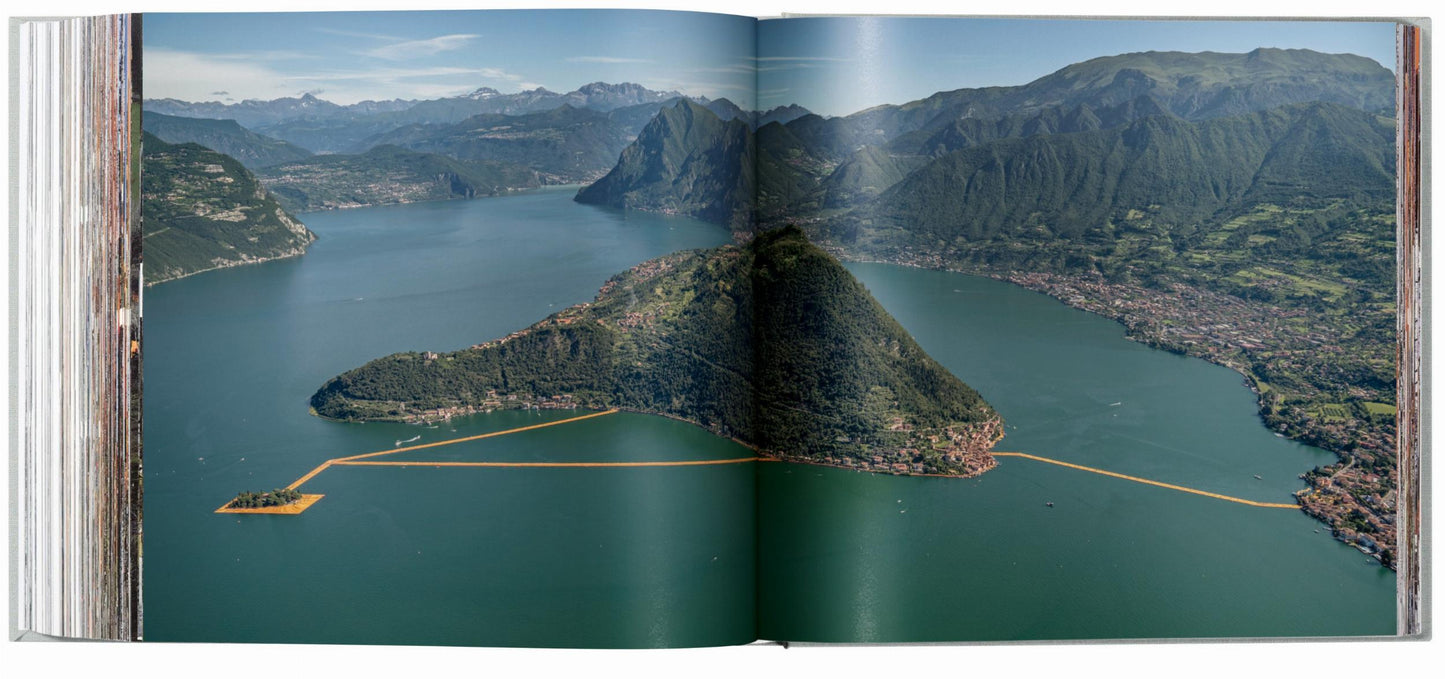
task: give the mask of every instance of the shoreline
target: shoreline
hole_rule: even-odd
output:
[[[380,203],[366,203],[342,205],[297,211],[291,214],[299,216],[304,215],[371,208],[390,207],[431,203],[444,203],[462,201],[484,200],[494,198],[504,198],[528,193],[539,192],[552,188],[576,186],[582,186],[573,184],[544,184],[534,187],[505,188],[502,192],[476,195],[470,197],[459,196],[421,200],[402,200]]]
[[[244,266],[264,263],[300,257],[306,254],[306,248],[316,240],[314,239],[301,247],[298,251],[264,258],[249,260],[235,260],[215,266],[190,272],[175,276],[143,283],[143,287],[149,287],[191,277],[203,273]]]
[[[1168,346],[1136,333],[1121,317],[1108,315],[1051,294],[1047,291],[1028,286],[1009,279],[1006,275],[943,267],[933,267],[905,262],[847,257],[839,257],[843,261],[851,263],[891,265],[915,269],[981,277],[1015,286],[1050,298],[1070,308],[1085,312],[1112,321],[1124,329],[1124,339],[1144,345],[1154,349],[1201,360],[1211,364],[1227,368],[1243,377],[1243,385],[1255,395],[1257,412],[1262,426],[1290,441],[1318,448],[1336,456],[1339,461],[1345,461],[1346,453],[1295,437],[1291,437],[1268,426],[1264,416],[1263,405],[1258,397],[1262,395],[1255,382],[1255,378],[1238,365],[1215,360],[1208,356],[1195,354],[1173,346]],[[831,254],[839,255],[837,251],[830,250]]]
[[[855,256],[838,246],[829,244],[823,248],[842,261],[850,263],[879,264],[985,278],[1005,283],[1046,296],[1064,305],[1118,323],[1124,330],[1124,338],[1154,349],[1201,360],[1230,370],[1241,376],[1243,385],[1255,396],[1255,412],[1261,426],[1267,431],[1292,442],[1317,448],[1336,457],[1332,464],[1313,467],[1298,476],[1304,481],[1304,487],[1293,493],[1294,501],[1305,514],[1329,529],[1334,540],[1361,551],[1387,569],[1394,570],[1393,559],[1386,560],[1383,548],[1370,553],[1356,536],[1369,537],[1376,545],[1389,544],[1384,541],[1394,534],[1388,530],[1373,534],[1366,532],[1358,533],[1335,523],[1330,515],[1306,502],[1306,498],[1318,498],[1328,488],[1334,488],[1339,495],[1354,500],[1354,496],[1347,491],[1333,486],[1317,486],[1309,481],[1310,475],[1328,474],[1329,467],[1354,460],[1354,455],[1308,438],[1308,420],[1288,420],[1279,416],[1273,421],[1283,425],[1291,425],[1303,434],[1293,436],[1273,426],[1266,412],[1262,392],[1255,383],[1257,379],[1241,366],[1189,351],[1184,347],[1163,344],[1137,331],[1126,322],[1123,315],[1110,315],[1052,294],[1048,290],[1033,287],[1011,279],[1008,273],[982,271]]]
[[[623,406],[598,407],[579,404],[577,408],[569,409],[552,408],[548,409],[526,407],[502,408],[496,410],[574,410],[582,409],[596,413],[612,411],[660,417],[695,427],[710,434],[737,444],[752,452],[761,461],[784,462],[834,468],[852,471],[895,476],[908,476],[942,478],[976,478],[995,468],[998,462],[991,449],[1003,439],[1002,432],[990,445],[990,449],[983,451],[989,462],[986,467],[975,473],[900,472],[882,468],[874,469],[802,458],[790,457],[763,450],[757,446],[738,438],[715,431],[702,424],[674,414],[647,411]],[[425,426],[425,422],[416,422],[399,419],[345,420],[328,417],[317,412],[314,407],[308,406],[308,414],[326,421],[344,424],[386,423]],[[487,410],[458,416],[465,417],[488,414]]]

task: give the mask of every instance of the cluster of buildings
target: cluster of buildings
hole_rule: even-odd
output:
[[[503,409],[573,410],[581,406],[572,394],[560,394],[549,396],[535,396],[528,394],[500,394],[495,390],[489,390],[481,403],[434,408],[410,413],[404,421],[409,424],[428,424],[463,416]]]

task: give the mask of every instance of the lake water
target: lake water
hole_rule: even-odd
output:
[[[835,469],[760,464],[760,618],[763,637],[802,640],[906,641],[1394,634],[1394,573],[1330,537],[1328,529],[1297,510],[1252,507],[1019,458],[1002,458],[997,469],[970,480],[876,476]],[[875,264],[853,264],[848,267],[934,358],[983,394],[1006,420],[1006,437],[997,447],[1255,501],[1285,503],[1304,485],[1297,475],[1334,458],[1324,451],[1278,438],[1264,427],[1240,375],[1219,366],[1153,349],[1124,339],[1123,326],[1013,285],[977,277]]]
[[[606,277],[653,256],[727,242],[724,230],[700,222],[577,205],[563,187],[503,198],[308,214],[302,218],[321,238],[305,257],[207,273],[147,289],[145,302],[145,635],[148,640],[579,646],[740,644],[761,636],[799,640],[934,640],[1393,633],[1394,577],[1297,511],[1248,507],[1015,458],[977,480],[901,478],[786,464],[617,469],[331,467],[302,488],[327,497],[300,516],[239,516],[212,513],[238,491],[283,487],[327,459],[388,448],[418,435],[422,443],[561,419],[572,413],[498,412],[437,426],[329,423],[306,414],[307,399],[327,378],[378,356],[402,350],[454,350],[525,327],[555,310],[591,299]],[[1251,499],[1287,502],[1300,474],[1329,456],[1273,436],[1261,426],[1237,373],[1124,341],[1120,326],[1011,286],[983,279],[879,265],[849,267],[938,360],[982,392],[1011,425],[1001,447]],[[749,451],[691,426],[655,417],[621,414],[397,456],[420,460],[599,461],[722,459],[747,456]]]

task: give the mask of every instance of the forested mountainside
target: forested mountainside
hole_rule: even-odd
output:
[[[143,138],[142,205],[142,237],[146,284],[158,283],[208,270],[299,255],[317,238],[302,224],[286,212],[239,161],[196,144],[168,144],[147,132]]]
[[[725,121],[704,107],[685,100],[658,114],[621,156],[616,165],[606,176],[580,191],[577,196],[578,202],[604,204],[619,207],[693,216],[739,228],[749,228],[755,187],[752,135],[746,122],[734,119]]]

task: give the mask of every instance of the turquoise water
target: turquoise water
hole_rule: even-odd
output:
[[[147,289],[145,313],[145,636],[148,640],[576,646],[664,646],[743,643],[754,639],[754,477],[752,465],[635,469],[329,468],[301,489],[327,496],[300,516],[242,516],[211,513],[240,490],[282,487],[329,458],[385,449],[418,435],[421,443],[535,424],[575,413],[502,412],[465,418],[434,429],[396,424],[353,425],[323,421],[307,414],[308,396],[329,377],[379,356],[401,350],[454,350],[522,328],[555,310],[591,299],[606,278],[638,262],[676,250],[722,244],[727,232],[692,220],[620,212],[572,203],[570,188],[501,198],[309,214],[303,219],[320,237],[305,257],[203,274]],[[618,415],[419,452],[412,459],[466,459],[506,461],[723,459],[749,456],[750,451],[688,425],[656,417]]]
[[[997,469],[971,480],[894,477],[792,465],[760,465],[760,618],[764,637],[824,641],[902,641],[1394,634],[1394,573],[1330,537],[1327,530],[1298,510],[1251,507],[1018,458],[1002,458]],[[1256,501],[1287,503],[1303,483],[1297,475],[1333,459],[1331,454],[1276,437],[1262,425],[1241,375],[1205,362],[1158,351],[1124,339],[1122,326],[1012,285],[977,277],[875,264],[848,266],[932,356],[983,394],[1006,419],[1007,433],[997,450],[1022,452]]]
[[[300,516],[214,515],[236,491],[282,487],[328,459],[389,448],[418,435],[422,443],[536,424],[576,413],[499,411],[437,426],[330,423],[306,414],[307,399],[327,378],[374,358],[400,350],[452,350],[512,332],[570,304],[589,300],[608,276],[653,256],[727,242],[726,231],[700,222],[577,205],[566,188],[517,196],[310,214],[303,219],[322,238],[301,258],[202,274],[147,289],[145,315],[145,632],[147,640],[574,646],[652,646],[744,643],[756,637],[864,641],[1392,633],[1394,575],[1342,545],[1299,511],[1252,508],[1019,459],[972,480],[901,478],[785,464],[627,469],[535,469],[331,467],[302,488],[327,497]],[[1302,472],[1330,458],[1320,451],[1276,438],[1262,427],[1237,373],[1124,341],[1120,326],[1017,288],[983,279],[879,265],[850,267],[932,355],[983,393],[1011,425],[1001,447],[1258,500],[1287,502]],[[617,415],[395,456],[398,460],[623,461],[737,458],[748,450],[687,425],[657,417]]]

